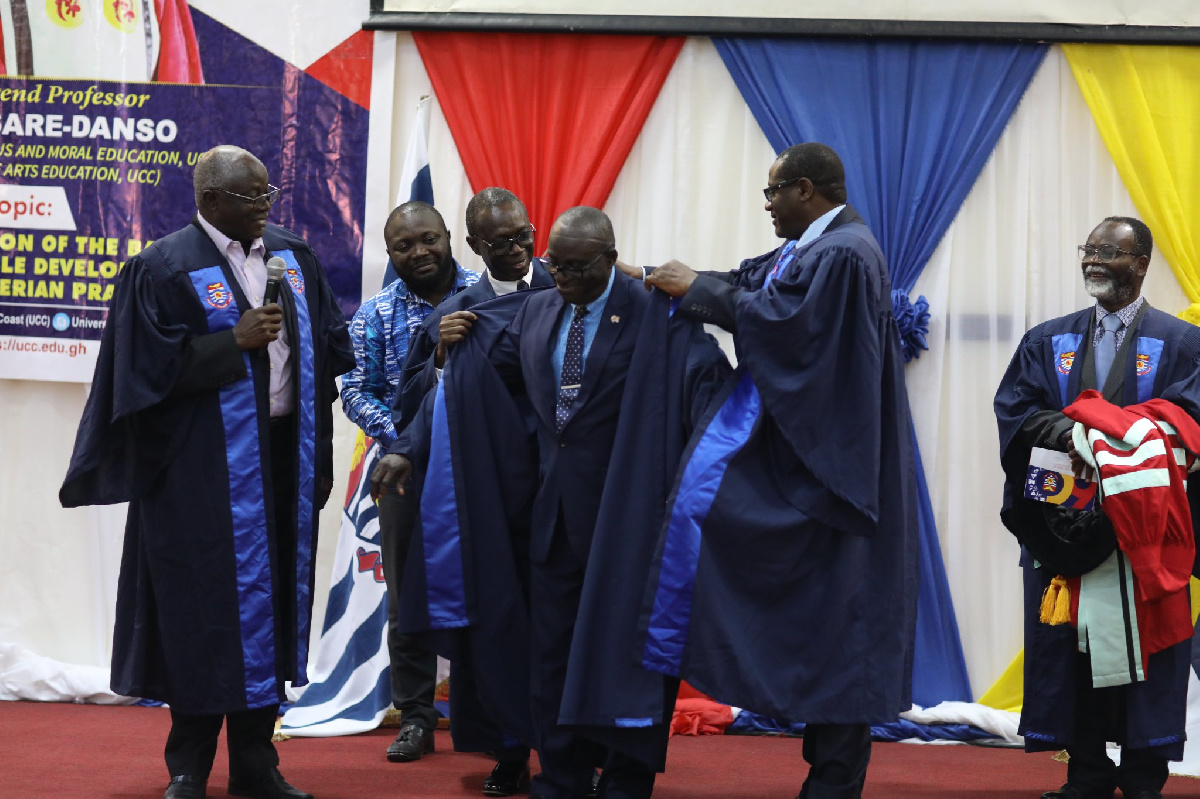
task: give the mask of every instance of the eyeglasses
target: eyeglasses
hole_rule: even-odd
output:
[[[555,275],[560,272],[570,275],[577,276],[581,276],[609,253],[602,252],[585,264],[581,266],[576,264],[560,264],[548,258],[545,262],[545,267],[548,273]]]
[[[769,186],[763,189],[764,198],[769,202],[773,202],[776,194],[780,189],[796,183],[803,177],[796,177]]]
[[[1099,246],[1087,245],[1078,245],[1078,252],[1081,261],[1094,257],[1103,262],[1108,262],[1114,260],[1119,253],[1137,256],[1140,254],[1134,252],[1122,249],[1110,244],[1104,244]]]
[[[516,237],[500,238],[494,241],[488,241],[480,239],[495,255],[505,255],[511,252],[514,247],[519,247],[523,249],[529,247],[533,244],[536,230],[534,226],[530,225],[527,229],[518,234]]]
[[[269,207],[276,201],[282,190],[268,183],[268,192],[256,197],[250,197],[226,190],[219,187],[213,187],[218,191],[235,197],[247,204],[256,207]]]

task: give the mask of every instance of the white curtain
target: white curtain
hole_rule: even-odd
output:
[[[908,368],[910,394],[973,689],[978,696],[996,679],[1021,646],[1019,580],[1016,545],[998,521],[1001,480],[991,402],[996,385],[1022,333],[1037,322],[1087,305],[1074,248],[1105,215],[1135,213],[1060,52],[1052,50],[969,197],[916,287],[930,299],[933,317],[929,351]],[[71,384],[0,381],[0,452],[5,453],[0,499],[0,641],[64,663],[107,667],[124,514],[121,507],[63,511],[56,500],[87,389]],[[698,269],[725,269],[777,245],[760,195],[774,154],[709,40],[693,37],[685,45],[604,208],[613,219],[622,260],[653,265],[674,256]],[[382,223],[397,197],[400,170],[418,99],[433,89],[409,34],[377,33],[363,283],[365,297],[378,290],[384,265]],[[455,255],[470,269],[483,266],[464,243],[463,215],[472,190],[435,97],[429,141],[432,180],[438,206],[452,231]],[[320,520],[324,536],[318,552],[313,634],[319,633],[355,429],[337,413],[334,493]],[[1156,258],[1144,291],[1153,305],[1174,313],[1187,304],[1166,264]],[[0,689],[9,680],[0,669]]]

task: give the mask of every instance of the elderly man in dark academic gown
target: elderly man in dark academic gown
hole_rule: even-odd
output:
[[[1138,219],[1112,216],[1099,224],[1080,248],[1085,288],[1097,300],[1093,306],[1037,325],[1024,336],[997,391],[994,405],[999,427],[1001,459],[1006,475],[1002,520],[1021,542],[1025,592],[1025,694],[1020,729],[1027,751],[1068,750],[1067,784],[1043,795],[1044,799],[1110,799],[1118,786],[1127,799],[1158,799],[1168,776],[1168,761],[1182,759],[1191,646],[1188,640],[1149,656],[1144,681],[1094,688],[1091,655],[1080,652],[1077,629],[1071,624],[1052,626],[1039,620],[1043,596],[1056,574],[1079,575],[1096,568],[1117,546],[1111,532],[1065,541],[1046,515],[1065,512],[1023,496],[1032,447],[1071,452],[1074,421],[1061,412],[1085,390],[1097,388],[1110,403],[1124,407],[1162,397],[1200,420],[1200,329],[1151,307],[1140,294],[1153,249],[1150,229]],[[1122,743],[1120,768],[1107,757],[1106,741]],[[1200,507],[1196,494],[1200,481],[1191,479],[1188,491],[1193,520]]]
[[[337,395],[334,378],[354,365],[345,323],[315,254],[301,238],[266,221],[276,190],[260,160],[242,149],[223,145],[201,156],[193,176],[199,215],[186,227],[160,239],[125,264],[116,286],[93,383],[60,499],[65,506],[130,502],[116,609],[111,686],[118,693],[169,703],[173,723],[165,751],[169,774],[168,799],[203,798],[223,719],[227,725],[230,795],[274,799],[311,797],[283,780],[271,738],[286,683],[305,684],[318,513],[332,489],[332,404]],[[263,303],[268,281],[267,260],[283,261],[277,301]]]
[[[505,517],[505,498],[534,495],[529,525],[532,728],[542,770],[532,783],[531,796],[547,799],[579,799],[588,792],[594,765],[603,762],[600,796],[630,798],[651,796],[655,772],[663,769],[675,683],[640,667],[632,656],[656,536],[671,481],[692,426],[730,370],[724,357],[698,324],[672,316],[665,295],[650,296],[618,270],[611,222],[596,208],[576,208],[563,213],[550,233],[547,263],[558,291],[542,291],[524,302],[501,330],[492,324],[492,302],[477,307],[470,337],[450,351],[443,383],[424,402],[433,404],[428,472],[463,478],[471,502],[440,500],[444,512],[436,514],[428,491],[422,496],[422,522],[427,540],[453,527],[452,534],[424,551],[427,560],[456,564],[440,573],[460,575],[458,581],[430,582],[429,614],[437,624],[482,624],[486,609],[473,600],[469,551],[488,544],[487,521]],[[528,401],[536,419],[537,453],[497,443],[496,430],[508,430],[489,399],[501,390]],[[480,486],[490,486],[494,510],[481,507]],[[389,486],[409,471],[397,453],[397,472],[384,482]],[[443,554],[461,546],[462,558],[445,558]],[[455,375],[461,368],[471,372],[469,384]]]
[[[784,246],[744,263],[737,271],[698,273],[675,261],[653,270],[646,282],[680,299],[679,313],[732,331],[740,365],[691,440],[660,542],[659,572],[645,614],[644,665],[682,679],[720,700],[786,721],[807,723],[802,753],[811,766],[800,795],[806,799],[849,799],[861,795],[870,753],[869,725],[889,722],[911,707],[911,675],[917,592],[917,526],[911,430],[900,347],[885,260],[873,235],[846,200],[842,163],[831,148],[809,142],[788,149],[771,165],[765,203]]]

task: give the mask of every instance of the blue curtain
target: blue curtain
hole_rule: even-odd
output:
[[[776,153],[797,142],[820,141],[836,149],[845,164],[849,199],[875,233],[888,260],[893,286],[893,299],[907,360],[927,348],[928,306],[923,297],[911,304],[908,294],[962,204],[1046,53],[1046,46],[1004,43],[738,38],[716,38],[713,42]],[[922,559],[914,675],[914,702],[927,707],[945,700],[971,700],[971,693],[924,474],[918,450],[918,493]]]

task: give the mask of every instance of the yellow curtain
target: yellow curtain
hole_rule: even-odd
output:
[[[1156,247],[1168,263],[1192,305],[1179,316],[1193,323],[1200,323],[1200,149],[1197,145],[1200,123],[1200,47],[1069,44],[1062,48],[1110,153],[1138,211],[1153,233]]]
[[[1023,704],[1023,672],[1024,654],[1022,649],[1006,669],[999,679],[977,700],[979,704],[1001,710],[1013,712],[1020,712]]]

